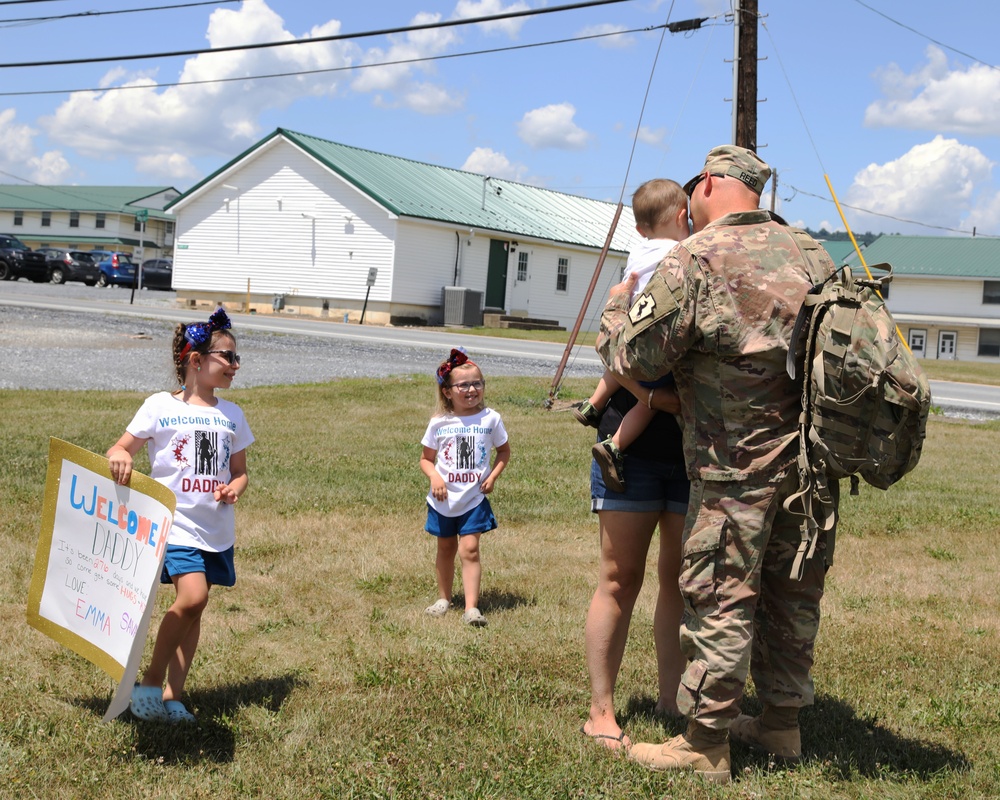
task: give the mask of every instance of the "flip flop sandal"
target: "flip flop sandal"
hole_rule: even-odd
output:
[[[182,702],[175,700],[169,700],[163,702],[166,714],[166,721],[171,724],[193,723],[197,723],[196,717],[189,711],[186,708]]]
[[[130,701],[130,712],[138,719],[145,721],[167,722],[168,716],[162,697],[162,688],[135,684],[132,691]]]
[[[631,742],[626,740],[626,735],[623,729],[618,735],[602,734],[597,733],[593,734],[587,733],[583,725],[579,731],[584,735],[605,749],[615,753],[619,753],[627,752],[630,748]],[[615,747],[605,743],[600,740],[609,740],[614,742],[618,742],[619,746]]]

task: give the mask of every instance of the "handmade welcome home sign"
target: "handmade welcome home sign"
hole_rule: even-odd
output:
[[[119,684],[103,720],[112,720],[126,710],[143,651],[176,502],[173,492],[145,475],[133,472],[128,486],[119,486],[111,479],[107,458],[52,437],[50,447],[41,528],[28,602],[28,623],[95,664]]]

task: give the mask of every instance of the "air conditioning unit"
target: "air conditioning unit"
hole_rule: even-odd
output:
[[[483,322],[483,314],[482,307],[483,293],[463,287],[443,287],[444,326],[457,326],[474,327],[481,326]]]

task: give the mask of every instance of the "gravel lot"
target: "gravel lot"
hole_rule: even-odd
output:
[[[0,305],[0,389],[132,390],[150,392],[175,387],[170,358],[171,324],[157,320],[92,313],[43,310]],[[330,381],[342,377],[379,377],[417,373],[430,376],[446,354],[430,348],[401,348],[396,344],[350,343],[315,337],[235,329],[243,362],[234,387]],[[14,297],[27,294],[53,299],[102,299],[128,304],[129,290],[90,288],[82,284],[46,285],[18,281],[0,283],[0,295]],[[557,365],[547,360],[476,356],[486,376],[519,375],[552,379]],[[175,307],[173,292],[136,292],[136,305]],[[600,377],[594,367],[576,368],[570,364],[566,377]],[[465,344],[474,349],[475,337],[467,337]]]

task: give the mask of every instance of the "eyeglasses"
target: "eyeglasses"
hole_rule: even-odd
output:
[[[221,355],[230,365],[239,365],[241,360],[241,356],[233,351],[231,350],[210,350],[206,353],[212,353]]]
[[[479,391],[484,387],[484,381],[472,381],[470,382],[464,382],[452,384],[451,383],[450,388],[457,390],[460,392]]]
[[[691,199],[694,191],[698,184],[704,180],[710,173],[705,172],[701,174],[686,185],[685,189],[689,199]],[[713,177],[721,178],[726,176],[719,174],[711,173]]]

